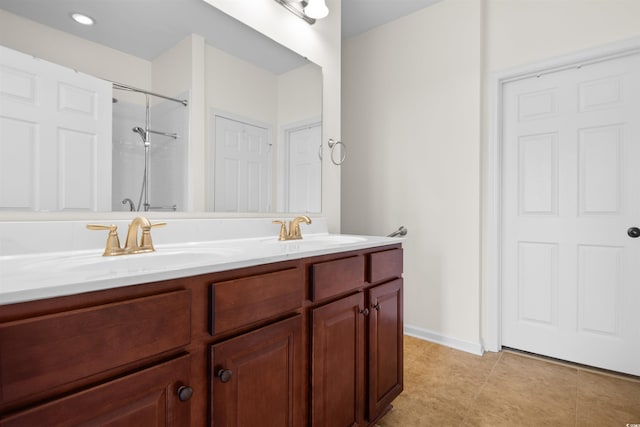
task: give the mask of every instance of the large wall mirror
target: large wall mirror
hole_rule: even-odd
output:
[[[23,212],[58,212],[157,211],[242,213],[299,212],[321,212],[322,70],[316,65],[200,0],[0,0],[0,152],[0,211]],[[83,26],[70,19],[75,11],[94,18],[94,26]]]

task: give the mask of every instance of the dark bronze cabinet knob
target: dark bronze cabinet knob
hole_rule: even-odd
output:
[[[177,393],[179,400],[185,402],[189,400],[192,396],[193,392],[192,388],[188,386],[180,386],[177,391]]]
[[[377,302],[373,307],[375,310],[379,311],[381,307],[379,302]]]
[[[368,308],[365,308],[359,312],[365,316],[367,316],[369,314],[369,310]]]
[[[231,378],[233,373],[231,370],[227,369],[222,369],[218,370],[217,375],[222,383],[226,383],[226,382],[230,381]]]
[[[640,228],[636,227],[632,227],[627,230],[627,232],[628,236],[632,238],[636,238],[640,237]]]

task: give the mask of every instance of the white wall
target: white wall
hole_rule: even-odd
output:
[[[206,53],[207,111],[214,109],[235,114],[265,123],[275,124],[277,117],[277,76],[269,71],[254,65],[211,46],[206,46]]]
[[[495,71],[544,59],[634,36],[640,34],[640,2],[636,0],[486,0],[487,45],[485,52],[488,69]]]
[[[282,74],[278,78],[278,116],[279,128],[283,125],[290,124],[314,118],[320,118],[322,113],[322,71],[314,64],[308,64]]]
[[[480,92],[480,9],[478,1],[446,0],[424,10],[347,41],[343,47],[343,141],[347,144],[348,156],[343,167],[342,188],[342,232],[385,235],[402,225],[410,230],[405,244],[405,324],[462,341],[477,352],[479,345],[479,236]]]
[[[410,230],[405,245],[405,324],[413,333],[471,351],[480,350],[484,314],[481,310],[487,284],[484,273],[488,262],[484,242],[487,238],[482,216],[485,138],[483,130],[487,128],[487,81],[492,72],[640,34],[640,1],[630,0],[445,0],[426,9],[345,41],[343,45],[343,140],[348,144],[349,156],[343,167],[342,192],[342,231],[346,233],[385,234],[404,224]]]
[[[151,62],[119,51],[69,34],[20,17],[0,9],[0,44],[11,48],[94,76],[144,89],[151,89]]]

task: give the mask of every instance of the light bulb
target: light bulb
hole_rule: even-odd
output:
[[[321,19],[327,16],[329,12],[324,0],[308,0],[308,3],[304,10],[305,14],[309,17],[315,19]]]
[[[94,24],[94,20],[90,17],[86,15],[79,13],[72,13],[71,16],[73,20],[80,24],[89,26]]]

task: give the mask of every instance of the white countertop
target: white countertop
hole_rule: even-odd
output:
[[[0,305],[67,295],[204,274],[282,261],[401,243],[402,239],[376,236],[357,236],[322,233],[305,233],[303,240],[289,241],[278,241],[276,236],[268,237],[215,240],[202,240],[185,243],[155,244],[156,252],[152,253],[107,257],[102,256],[103,249],[90,249],[5,255],[0,257]]]

